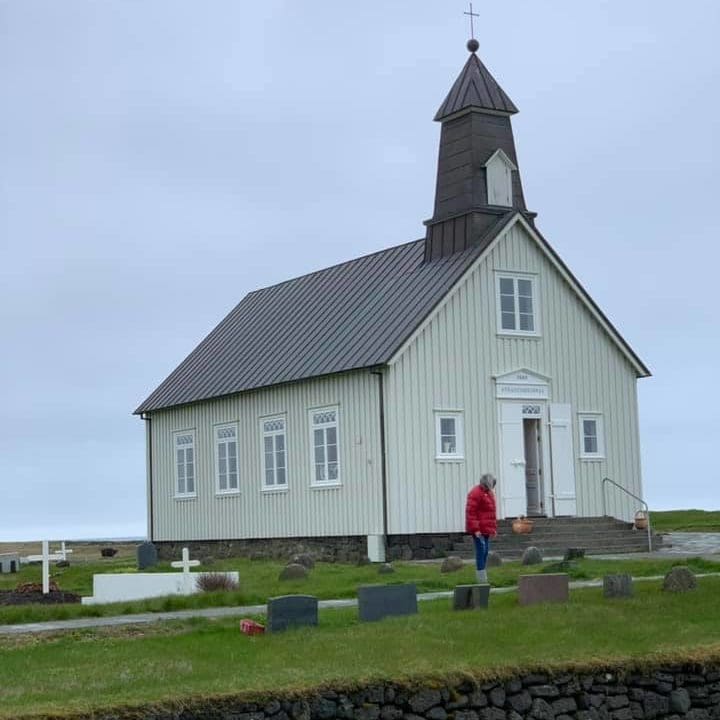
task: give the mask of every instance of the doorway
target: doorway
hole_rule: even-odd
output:
[[[525,462],[525,483],[527,503],[527,516],[538,516],[544,514],[544,508],[542,486],[542,471],[541,422],[539,417],[523,417],[524,458]]]

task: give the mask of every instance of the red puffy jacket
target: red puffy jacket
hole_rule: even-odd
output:
[[[493,492],[480,485],[476,485],[468,494],[466,504],[466,532],[473,535],[478,532],[484,535],[495,536],[497,532],[496,506],[495,499]]]

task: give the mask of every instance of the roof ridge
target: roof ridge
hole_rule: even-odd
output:
[[[264,291],[279,287],[286,284],[295,282],[316,275],[375,256],[392,252],[404,247],[420,243],[425,242],[425,238],[421,238],[396,245],[380,250],[374,251],[360,256],[299,275],[273,284],[258,288],[247,293],[245,297],[251,296]]]

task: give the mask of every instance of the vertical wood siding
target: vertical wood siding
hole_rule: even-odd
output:
[[[642,497],[635,370],[521,225],[515,224],[484,259],[461,281],[461,285],[390,367],[387,378],[386,420],[388,441],[389,533],[462,531],[465,495],[483,472],[498,473],[499,457],[498,407],[493,376],[524,368],[550,378],[550,403],[571,403],[578,516],[598,516],[603,513],[602,478],[608,476]],[[537,338],[497,336],[495,270],[536,273],[541,336]],[[435,462],[434,410],[464,409],[465,462]],[[604,418],[606,459],[601,461],[580,461],[578,412],[601,412]],[[608,490],[607,514],[631,521],[638,504],[621,494]],[[544,443],[549,434],[544,427]]]
[[[305,382],[266,389],[152,413],[153,503],[154,540],[188,540],[340,535],[361,535],[382,533],[381,472],[378,379],[365,370]],[[312,455],[309,409],[338,404],[341,475],[341,488],[310,488]],[[288,492],[263,493],[261,417],[282,414],[286,417]],[[214,425],[238,422],[238,458],[240,495],[217,495],[214,460]],[[195,479],[197,498],[174,499],[175,479],[173,432],[195,429]]]

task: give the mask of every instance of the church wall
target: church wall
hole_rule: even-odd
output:
[[[494,376],[523,368],[550,378],[550,402],[572,404],[572,431],[578,516],[603,515],[602,480],[606,475],[642,496],[635,370],[524,228],[516,223],[462,281],[460,286],[389,367],[386,385],[386,417],[388,444],[388,508],[390,533],[447,532],[463,530],[465,494],[485,471],[499,476],[499,423]],[[541,337],[510,337],[497,335],[495,270],[537,273]],[[462,462],[435,461],[435,410],[463,410],[465,458]],[[580,461],[578,411],[602,412],[605,423],[606,460]],[[638,504],[608,491],[608,514],[631,521]]]
[[[152,413],[153,539],[158,541],[333,536],[359,536],[382,533],[382,490],[378,378],[365,370],[236,395]],[[342,485],[338,487],[310,488],[312,454],[309,409],[339,405],[339,447]],[[262,437],[260,423],[262,417],[283,414],[287,417],[288,487],[286,492],[262,491]],[[236,421],[239,427],[238,447],[240,494],[216,495],[214,460],[214,425]],[[174,432],[195,429],[196,480],[197,498],[175,500]]]

